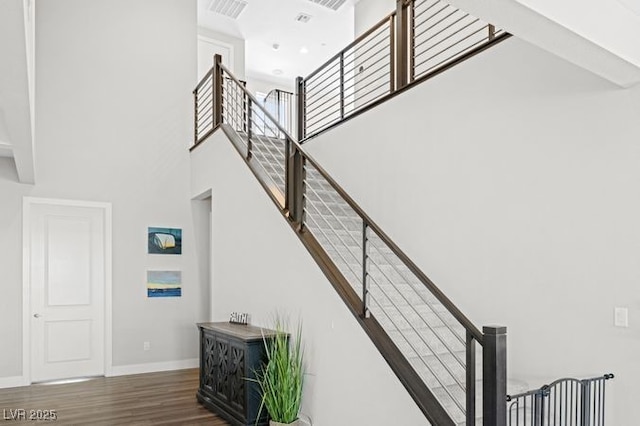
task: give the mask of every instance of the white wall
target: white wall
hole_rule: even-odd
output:
[[[245,80],[245,40],[202,27],[198,27],[197,31],[198,35],[224,44],[232,47],[234,62],[233,64],[225,64],[233,73],[234,71],[236,77],[242,80]],[[211,58],[211,67],[213,64],[213,58]],[[198,80],[203,76],[198,76]]]
[[[610,51],[635,65],[640,67],[640,51],[634,41],[640,39],[640,3],[636,0],[622,0],[607,2],[585,2],[577,0],[572,0],[560,2],[550,2],[543,0],[515,0],[542,14]]]
[[[386,425],[393,424],[417,426],[427,424],[426,420],[341,300],[224,134],[217,131],[211,138],[192,152],[192,194],[197,195],[212,187],[213,225],[213,315],[212,320],[227,321],[231,311],[250,312],[254,324],[268,326],[276,311],[290,316],[292,320],[302,319],[308,367],[302,412],[311,418],[314,426],[349,425]]]
[[[374,219],[478,326],[496,323],[508,326],[509,376],[527,381],[532,387],[565,376],[585,377],[610,372],[617,374],[609,393],[613,407],[611,425],[634,426],[640,416],[638,383],[640,372],[637,356],[640,352],[640,267],[640,199],[637,192],[640,179],[640,88],[621,90],[580,69],[519,40],[512,38],[431,80],[305,144],[308,151],[331,173]],[[613,315],[616,305],[629,308],[630,328],[614,328]]]
[[[200,286],[195,256],[194,227],[190,206],[188,146],[192,138],[191,94],[196,70],[196,1],[172,0],[116,0],[112,1],[58,0],[38,2],[36,17],[37,34],[36,75],[37,82],[36,115],[38,182],[35,186],[17,184],[9,172],[0,174],[0,236],[0,269],[2,276],[0,287],[0,378],[22,375],[22,317],[22,267],[21,214],[23,196],[105,201],[113,203],[113,361],[115,366],[174,362],[197,358],[197,333],[194,323],[208,316],[207,289]],[[183,297],[164,300],[146,299],[145,272],[147,268],[177,268],[183,271]],[[163,225],[183,228],[183,256],[151,256],[146,254],[146,227]],[[151,341],[151,351],[143,352],[143,341]]]
[[[372,27],[396,9],[396,0],[359,0],[354,7],[354,29],[355,37],[357,37]]]

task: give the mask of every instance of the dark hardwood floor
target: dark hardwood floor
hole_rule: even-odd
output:
[[[196,400],[196,393],[198,386],[198,369],[176,371],[94,379],[80,383],[47,385],[35,385],[20,388],[0,389],[0,423],[31,423],[65,425],[198,425],[225,426],[229,424],[200,405]],[[30,414],[45,416],[44,410],[55,410],[58,420],[40,421],[29,420]],[[26,419],[14,420],[15,417],[21,417],[20,408],[25,410]]]

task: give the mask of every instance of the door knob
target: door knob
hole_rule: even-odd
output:
[[[32,316],[35,318],[40,318],[41,315],[37,313]]]

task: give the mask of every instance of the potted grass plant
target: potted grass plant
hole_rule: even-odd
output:
[[[260,412],[265,408],[270,416],[270,426],[291,425],[298,426],[298,419],[301,403],[304,375],[304,351],[301,340],[301,323],[291,337],[284,329],[286,325],[281,318],[277,317],[275,321],[275,335],[263,339],[267,357],[267,362],[260,370],[256,371],[256,381],[259,385],[261,399]]]

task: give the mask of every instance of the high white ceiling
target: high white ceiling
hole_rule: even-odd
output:
[[[245,40],[245,60],[246,72],[248,76],[290,85],[297,76],[306,76],[353,40],[354,36],[354,5],[358,0],[348,0],[336,11],[314,3],[309,0],[247,0],[247,5],[236,20],[208,10],[212,0],[198,0],[198,25]],[[297,22],[296,18],[300,12],[310,15],[311,19],[306,23]],[[277,51],[273,45],[278,44]]]

